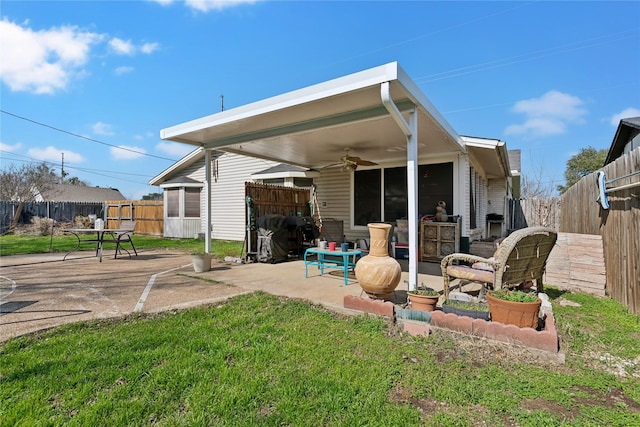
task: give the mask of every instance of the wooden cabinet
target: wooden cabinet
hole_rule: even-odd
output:
[[[451,253],[459,252],[460,248],[460,220],[454,223],[446,222],[424,221],[420,221],[420,239],[421,255],[423,260],[438,260]]]

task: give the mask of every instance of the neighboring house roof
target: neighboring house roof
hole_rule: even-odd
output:
[[[627,152],[635,148],[640,147],[640,117],[621,119],[616,132],[616,133],[603,166],[612,162]]]
[[[53,184],[49,190],[44,192],[37,197],[41,201],[72,202],[102,202],[110,200],[125,200],[125,198],[119,190],[112,188],[105,188],[66,184]]]

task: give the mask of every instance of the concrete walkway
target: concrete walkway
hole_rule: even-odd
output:
[[[341,272],[335,271],[320,276],[317,268],[309,268],[309,278],[305,279],[305,269],[303,261],[292,261],[278,264],[215,262],[211,271],[203,273],[193,273],[190,255],[173,251],[143,251],[136,257],[115,258],[105,255],[102,263],[90,252],[79,252],[62,261],[63,254],[50,254],[0,257],[0,342],[9,338],[77,321],[125,316],[135,312],[156,312],[215,303],[240,294],[256,291],[311,301],[338,312],[349,314],[354,312],[343,307],[344,295],[359,295],[363,292],[353,277],[345,287]],[[422,264],[418,284],[442,290],[442,278],[436,275],[440,265]],[[396,301],[406,298],[407,265],[396,293]]]

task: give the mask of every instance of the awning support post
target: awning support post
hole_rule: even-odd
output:
[[[212,214],[211,210],[212,208],[211,203],[212,199],[211,194],[212,166],[212,150],[204,148],[205,158],[205,198],[206,202],[205,217],[205,222],[206,226],[205,233],[205,253],[211,253],[212,245],[212,235],[211,224]]]
[[[418,274],[418,209],[417,205],[418,195],[418,144],[417,109],[414,105],[413,111],[409,112],[409,123],[407,123],[392,99],[390,93],[390,85],[388,81],[381,84],[381,94],[382,102],[391,116],[398,125],[407,138],[407,178],[409,251],[409,281],[408,286],[409,290],[417,290]]]

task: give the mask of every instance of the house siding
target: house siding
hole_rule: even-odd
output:
[[[279,163],[230,153],[224,153],[216,160],[217,179],[212,179],[211,187],[212,195],[211,199],[212,207],[212,238],[222,240],[245,240],[246,224],[245,182],[252,181],[251,175],[259,171],[276,165]],[[206,219],[203,213],[201,225],[202,233],[206,230]],[[202,207],[206,206],[206,195],[203,191]],[[202,180],[204,181],[204,168],[201,163]]]

